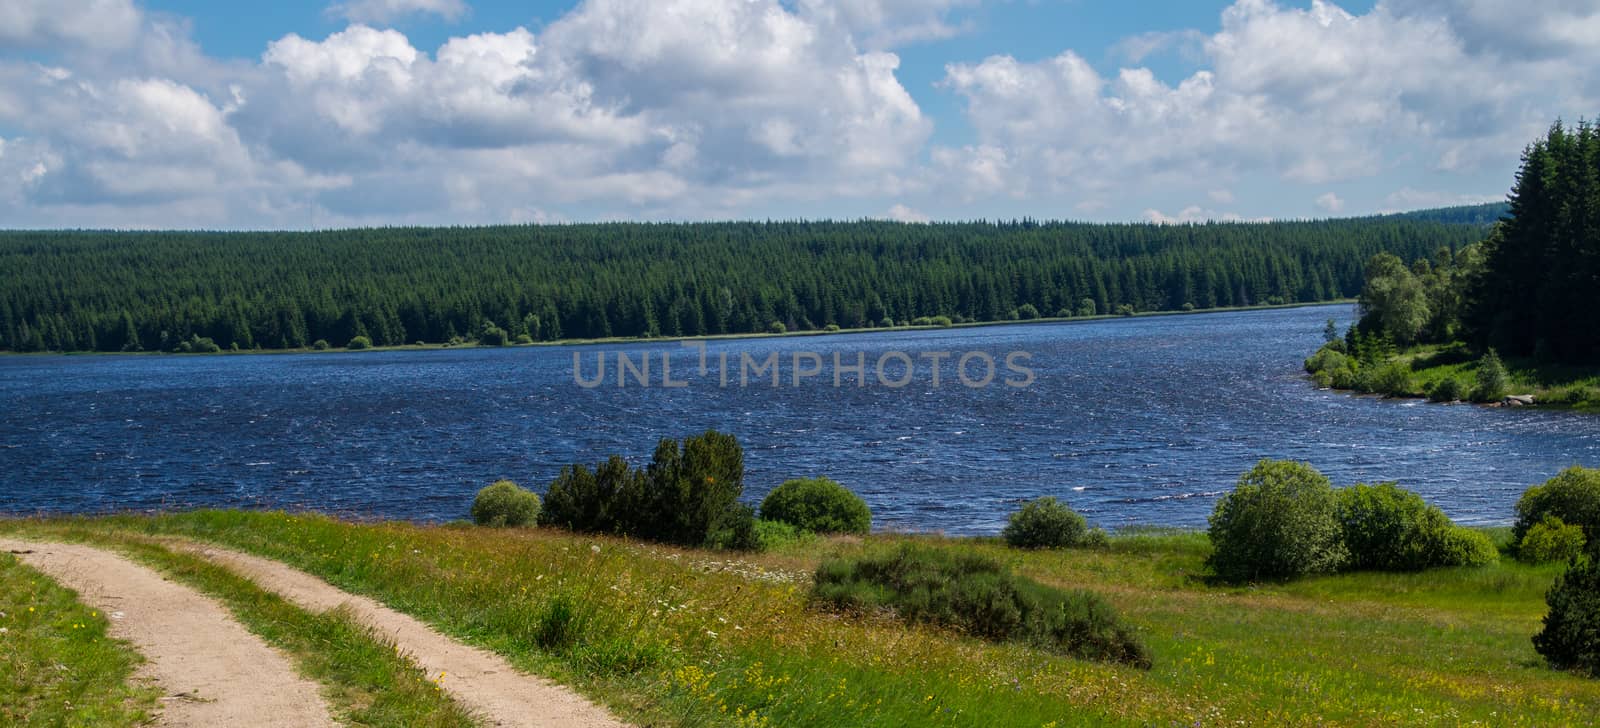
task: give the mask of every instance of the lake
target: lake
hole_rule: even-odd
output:
[[[621,454],[646,463],[657,439],[716,429],[737,434],[746,452],[746,500],[753,502],[785,478],[826,474],[862,494],[874,510],[874,528],[996,533],[1020,500],[1047,494],[1060,497],[1101,527],[1141,524],[1203,526],[1218,496],[1260,457],[1307,460],[1340,484],[1396,479],[1467,524],[1508,523],[1519,493],[1571,464],[1600,465],[1600,416],[1388,400],[1317,390],[1299,370],[1331,316],[1346,326],[1355,311],[1341,306],[843,335],[711,341],[701,353],[672,341],[587,346],[234,356],[0,356],[0,513],[97,512],[206,506],[307,508],[346,515],[438,521],[464,518],[475,489],[503,476],[541,491],[563,465]],[[848,368],[835,383],[834,357]],[[592,385],[603,359],[606,378]]]

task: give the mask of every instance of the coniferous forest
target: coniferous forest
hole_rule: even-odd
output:
[[[934,321],[985,321],[1320,301],[1352,297],[1362,290],[1364,263],[1382,251],[1409,260],[1475,243],[1487,233],[1477,214],[1261,223],[1218,223],[1187,225],[1043,223],[758,222],[364,229],[312,232],[119,232],[21,231],[0,232],[0,349],[16,351],[186,351],[201,339],[207,348],[274,349],[324,345],[438,343],[467,339],[494,343],[622,336],[678,336],[881,326]]]

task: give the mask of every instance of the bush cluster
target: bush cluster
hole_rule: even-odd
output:
[[[1220,579],[1231,582],[1288,579],[1310,574],[1331,573],[1344,565],[1348,557],[1337,518],[1338,501],[1330,481],[1307,463],[1263,460],[1242,476],[1234,490],[1221,498],[1209,520],[1209,535],[1215,549],[1207,562]]]
[[[870,530],[871,514],[867,505],[861,498],[838,483],[825,477],[787,480],[768,494],[760,505],[760,519],[790,524],[800,530],[826,534],[839,533],[866,535]]]
[[[1147,669],[1151,666],[1149,651],[1098,596],[1088,592],[1055,589],[1018,576],[996,560],[968,552],[955,552],[911,544],[852,557],[825,560],[816,571],[812,599],[828,607],[851,611],[893,610],[904,621],[949,627],[985,640],[1020,642],[1081,658],[1125,663]]]
[[[1520,544],[1529,531],[1548,516],[1553,516],[1568,524],[1581,527],[1588,542],[1600,541],[1600,470],[1573,465],[1545,483],[1529,488],[1521,497],[1516,505],[1517,518],[1513,527],[1513,540]]]
[[[622,535],[688,546],[717,546],[748,549],[755,543],[753,511],[737,503],[743,489],[743,452],[734,436],[711,431],[687,438],[681,444],[671,439],[661,440],[647,469],[634,470],[618,455],[590,469],[578,464],[566,467],[548,488],[539,523],[576,531]]]
[[[515,527],[536,524],[541,508],[541,501],[537,494],[520,487],[510,480],[499,480],[479,491],[471,507],[471,515],[476,525],[494,527]]]
[[[1600,679],[1600,556],[1592,556],[1577,562],[1556,580],[1545,597],[1549,610],[1543,621],[1543,628],[1533,639],[1534,648],[1553,666],[1559,669],[1574,670]]]
[[[1344,542],[1349,555],[1345,568],[1390,571],[1413,571],[1436,567],[1485,565],[1498,559],[1496,550],[1487,535],[1456,525],[1438,508],[1429,504],[1419,495],[1390,482],[1373,485],[1361,484],[1338,490],[1338,517]]]
[[[1056,498],[1046,496],[1027,502],[1009,517],[1008,523],[1001,533],[1002,537],[1009,545],[1019,548],[1058,548],[1091,545],[1104,542],[1105,536],[1103,531],[1089,529],[1084,518]]]
[[[1465,399],[1468,395],[1467,387],[1458,379],[1451,377],[1446,377],[1435,384],[1428,392],[1429,399],[1434,402],[1455,402]]]
[[[1541,521],[1529,528],[1517,545],[1517,557],[1531,563],[1566,562],[1581,554],[1584,548],[1586,541],[1583,531],[1579,526],[1566,523],[1555,515],[1546,515]]]
[[[373,344],[371,340],[368,336],[360,335],[352,338],[345,347],[349,350],[363,350],[371,348]]]
[[[1510,386],[1509,375],[1497,353],[1492,348],[1483,355],[1478,364],[1476,379],[1476,385],[1471,393],[1472,401],[1481,403],[1498,402],[1508,393]]]
[[[1300,576],[1349,569],[1411,571],[1443,566],[1478,566],[1494,562],[1499,555],[1487,535],[1453,524],[1442,511],[1393,483],[1360,485],[1336,491],[1326,477],[1306,463],[1263,460],[1243,476],[1235,490],[1222,498],[1211,518],[1209,535],[1215,549],[1208,562],[1219,578],[1232,582],[1291,579]]]

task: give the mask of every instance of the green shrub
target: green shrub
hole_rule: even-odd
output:
[[[1574,670],[1600,679],[1600,560],[1592,557],[1577,561],[1565,573],[1558,577],[1546,595],[1549,611],[1543,621],[1543,629],[1532,638],[1535,648],[1553,666],[1559,669]]]
[[[1339,501],[1328,479],[1308,464],[1297,462],[1263,460],[1241,477],[1236,488],[1220,500],[1209,520],[1209,537],[1215,549],[1206,562],[1220,579],[1231,582],[1286,579],[1304,575],[1336,571],[1348,559],[1337,515]]]
[[[1394,482],[1374,485],[1361,484],[1338,490],[1338,517],[1344,544],[1349,554],[1346,568],[1391,571],[1413,571],[1443,566],[1482,565],[1496,561],[1496,551],[1486,535],[1456,525],[1438,508],[1429,504],[1415,493],[1401,488]]]
[[[471,507],[472,520],[480,526],[499,527],[525,526],[537,522],[541,505],[538,495],[520,487],[510,480],[499,480],[479,491]]]
[[[1002,532],[1002,536],[1009,545],[1019,548],[1059,548],[1084,544],[1088,534],[1087,523],[1083,517],[1053,497],[1046,496],[1028,502],[1010,516],[1007,525]]]
[[[1600,539],[1600,469],[1591,469],[1573,465],[1543,484],[1529,488],[1521,497],[1516,505],[1517,519],[1513,527],[1513,540],[1519,544],[1530,528],[1548,516],[1554,516],[1566,523],[1576,525],[1583,529],[1586,540],[1592,543]]]
[[[212,339],[208,337],[201,337],[197,335],[192,335],[189,339],[181,342],[173,349],[177,353],[217,353],[221,351],[221,347]]]
[[[891,328],[896,325],[895,320],[891,317],[886,316],[879,322],[879,326],[885,328]]]
[[[1037,307],[1030,303],[1025,303],[1017,308],[1018,317],[1023,320],[1031,320],[1040,318],[1041,314]]]
[[[1016,575],[998,561],[971,552],[936,549],[907,543],[848,559],[826,559],[817,569],[812,595],[814,601],[831,608],[858,612],[890,609],[905,621],[948,627],[985,640],[1019,642],[1086,659],[1120,662],[1148,669],[1151,660],[1145,647],[1100,598],[1089,592],[1058,590]]]
[[[661,440],[647,470],[634,470],[619,456],[613,456],[592,471],[581,465],[566,466],[548,489],[540,519],[541,524],[582,532],[608,533],[688,546],[712,545],[714,535],[727,547],[753,543],[753,525],[740,523],[738,499],[743,489],[743,452],[732,435],[711,431],[684,439],[681,445],[672,439]]]
[[[1494,350],[1490,348],[1479,361],[1476,378],[1476,385],[1471,394],[1472,401],[1482,403],[1500,401],[1508,392],[1510,385],[1509,376],[1500,358]]]
[[[944,327],[948,327],[952,326],[954,322],[950,316],[941,315],[931,317],[931,324],[935,326]]]
[[[373,344],[370,338],[366,336],[356,336],[349,341],[346,348],[349,350],[362,350],[371,348]]]
[[[814,533],[802,530],[789,523],[762,519],[754,521],[754,530],[760,551],[779,551],[812,542],[816,537]]]
[[[841,327],[837,324],[830,323],[823,327],[823,331],[828,332],[837,332],[841,330]]]
[[[861,498],[838,483],[825,477],[787,480],[768,494],[761,504],[761,519],[784,522],[803,530],[819,533],[841,533],[864,534],[870,532],[871,516],[868,506]]]
[[[767,329],[768,333],[775,334],[785,334],[787,331],[787,327],[783,322],[774,321],[769,323]]]
[[[1341,351],[1335,349],[1332,344],[1327,344],[1320,348],[1310,357],[1305,360],[1304,367],[1307,373],[1313,374],[1337,369],[1350,367],[1350,358]]]
[[[1530,527],[1517,545],[1517,555],[1519,559],[1532,563],[1566,562],[1582,553],[1586,542],[1584,532],[1579,526],[1565,523],[1561,518],[1553,515],[1545,515],[1541,521]]]
[[[1409,364],[1402,362],[1388,362],[1375,367],[1364,368],[1357,374],[1358,388],[1364,391],[1392,397],[1410,396],[1415,392],[1412,380],[1412,373]]]
[[[312,345],[311,349],[318,351],[328,350],[330,346],[329,342],[325,339],[317,339]]]
[[[518,345],[529,345],[535,342],[529,334],[520,334],[515,337],[515,343]]]
[[[510,343],[510,336],[507,331],[497,326],[491,322],[485,322],[478,335],[478,344],[485,346],[504,346]]]
[[[736,503],[724,512],[722,516],[712,525],[706,540],[706,545],[714,549],[740,551],[761,551],[762,545],[757,527],[754,510],[746,504]]]
[[[1466,387],[1461,381],[1453,377],[1446,377],[1435,384],[1428,392],[1429,399],[1434,402],[1452,402],[1459,401],[1467,396]]]

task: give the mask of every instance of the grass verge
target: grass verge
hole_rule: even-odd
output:
[[[7,553],[0,553],[0,724],[11,726],[131,726],[148,720],[160,691],[130,680],[142,659],[128,644],[107,636],[108,621],[102,614],[78,602],[76,595]]]
[[[498,651],[520,667],[572,685],[631,721],[657,726],[1150,725],[1583,725],[1600,713],[1600,682],[1548,669],[1530,645],[1545,609],[1543,594],[1559,569],[1505,561],[1494,566],[1396,574],[1344,574],[1258,588],[1219,588],[1201,579],[1209,545],[1203,533],[1152,530],[1113,536],[1106,549],[1021,552],[989,540],[894,536],[817,540],[773,554],[740,557],[540,530],[348,523],[313,515],[203,511],[182,514],[53,522],[55,527],[189,536],[279,559],[431,623],[449,635]],[[1151,670],[1080,660],[1021,644],[997,644],[882,614],[842,616],[807,606],[811,574],[824,558],[854,556],[904,542],[993,558],[1041,584],[1100,593],[1151,651]],[[40,526],[0,521],[0,531]]]
[[[343,609],[317,614],[301,609],[229,570],[198,556],[168,549],[151,538],[93,524],[33,523],[19,532],[29,536],[86,543],[119,551],[222,602],[246,628],[286,653],[304,675],[322,684],[324,693],[340,722],[360,726],[413,726],[435,728],[476,726],[470,715],[389,641],[365,627]]]

